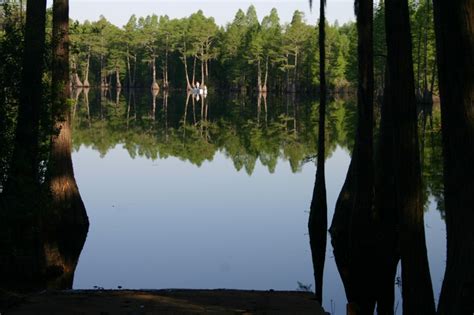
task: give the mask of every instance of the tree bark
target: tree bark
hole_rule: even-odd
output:
[[[69,101],[70,97],[69,82],[69,9],[68,0],[55,0],[53,4],[53,40],[52,75],[52,111],[54,128],[52,132],[50,156],[47,176],[51,195],[51,204],[48,219],[65,228],[72,226],[82,230],[88,230],[88,218],[75,180],[71,155],[71,117]]]
[[[182,53],[182,59],[184,64],[187,89],[188,91],[191,90],[191,86],[188,72],[187,59],[185,52],[186,50],[186,45],[184,42],[184,51]]]
[[[474,54],[473,28],[474,24],[474,3],[469,0],[457,0],[449,2],[434,0],[437,47],[438,73],[441,102],[443,144],[444,164],[444,178],[447,242],[447,256],[446,269],[438,309],[438,314],[471,314],[474,310],[474,238],[474,230],[471,225],[474,220],[474,169],[471,164],[474,159]]]
[[[152,84],[151,86],[152,90],[158,90],[159,88],[156,78],[156,57],[154,53],[152,56]]]
[[[257,61],[257,92],[262,92],[262,81],[261,66],[261,62],[259,58]]]
[[[89,46],[89,50],[87,55],[86,64],[85,72],[83,82],[83,87],[88,88],[86,87],[90,87],[89,78],[90,59],[91,52],[91,48]]]
[[[394,197],[399,220],[399,239],[401,259],[403,288],[402,290],[404,314],[433,314],[435,309],[431,279],[429,271],[424,228],[424,217],[423,207],[417,126],[416,103],[412,55],[412,47],[409,16],[408,0],[386,0],[385,7],[387,41],[388,83],[387,88],[390,99],[387,104],[391,115],[390,119],[393,126],[391,155],[393,159],[393,179],[387,176],[387,181],[393,180],[395,184]]]
[[[269,59],[267,55],[265,65],[265,73],[264,82],[261,91],[264,93],[268,92],[267,91],[268,76],[269,72]]]
[[[120,79],[120,69],[117,65],[115,69],[116,77],[116,89],[121,89],[122,85]]]
[[[131,70],[130,55],[129,48],[127,45],[127,58],[126,56],[127,64],[127,68],[128,84],[128,88],[131,88],[132,86],[132,75]]]

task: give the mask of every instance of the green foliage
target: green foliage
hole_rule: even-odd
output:
[[[129,83],[133,82],[136,87],[148,87],[150,80],[150,67],[154,61],[158,67],[157,71],[158,81],[163,83],[169,71],[169,80],[174,88],[184,88],[186,73],[184,67],[186,62],[190,78],[194,72],[197,80],[203,81],[202,71],[209,86],[231,89],[254,89],[258,79],[264,85],[266,77],[269,90],[284,90],[293,87],[297,90],[306,91],[313,90],[318,83],[315,77],[318,62],[315,52],[317,40],[315,27],[306,22],[302,12],[296,11],[291,22],[287,25],[281,25],[277,9],[273,9],[260,21],[254,6],[250,6],[246,12],[238,10],[233,21],[224,27],[219,28],[212,17],[206,17],[201,10],[183,19],[171,19],[167,16],[131,17],[126,25],[121,28],[115,27],[102,16],[97,22],[72,23],[71,32],[72,47],[71,52],[72,65],[77,64],[77,72],[83,80],[89,64],[91,83],[97,85],[112,82],[118,69],[121,82]],[[349,41],[347,29],[353,28],[353,23],[340,27],[336,24],[328,30],[329,80],[334,87],[347,86],[346,72],[349,65]]]
[[[20,83],[22,65],[24,30],[24,26],[17,6],[11,6],[5,3],[3,7],[0,35],[0,54],[1,58],[0,63],[0,187],[5,180],[9,161],[13,150],[13,140],[15,135],[16,119],[18,109],[20,94]]]

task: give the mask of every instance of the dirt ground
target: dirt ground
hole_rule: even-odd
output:
[[[81,315],[86,314],[109,315],[122,314],[126,315],[159,314],[201,314],[205,313],[218,314],[304,314],[321,315],[326,314],[313,297],[312,293],[300,292],[259,291],[217,290],[168,290],[146,291],[117,291],[95,290],[93,291],[50,291],[28,296],[10,296],[7,309],[0,309],[0,315],[10,314],[67,315]]]

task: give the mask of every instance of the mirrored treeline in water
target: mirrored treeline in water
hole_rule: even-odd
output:
[[[318,115],[318,103],[290,94],[278,97],[270,95],[209,94],[205,97],[176,92],[153,92],[146,90],[117,91],[94,89],[76,90],[77,103],[74,108],[74,157],[78,182],[91,219],[91,228],[75,280],[74,288],[108,287],[151,288],[185,287],[190,288],[291,289],[305,289],[312,285],[312,270],[307,230],[308,209],[314,182]],[[426,105],[418,108],[427,244],[432,279],[436,298],[439,292],[444,271],[445,241],[441,155],[440,116],[438,106]],[[334,99],[329,102],[326,132],[329,218],[332,218],[336,199],[343,183],[353,145],[356,116],[354,100],[349,99]],[[346,297],[332,254],[332,247],[328,244],[324,304],[328,311],[345,309]],[[395,285],[397,313],[401,312],[400,281]]]

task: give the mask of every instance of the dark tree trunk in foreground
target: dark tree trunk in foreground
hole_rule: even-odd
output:
[[[43,83],[42,85],[45,43],[46,0],[29,0],[27,3],[27,11],[25,35],[25,45],[23,59],[23,65],[21,83],[20,102],[14,149],[10,167],[8,180],[6,184],[5,192],[20,196],[17,200],[31,200],[31,198],[24,198],[38,185],[39,169],[39,127],[40,115],[43,105]]]
[[[446,1],[434,0],[437,47],[437,52],[441,101],[444,162],[445,202],[446,216],[447,242],[447,259],[446,270],[438,310],[438,314],[472,314],[474,309],[474,230],[472,226],[474,219],[474,170],[473,166],[474,156],[474,62],[474,3],[470,0],[462,0]]]
[[[50,221],[61,217],[62,227],[70,225],[86,228],[88,227],[88,221],[84,206],[75,180],[71,155],[71,126],[69,75],[69,15],[68,0],[55,0],[53,4],[53,51],[52,74],[52,109],[54,129],[51,141],[50,163],[48,170],[48,177],[50,188],[52,208]]]
[[[388,83],[387,87],[389,100],[386,105],[390,116],[385,119],[393,126],[392,139],[393,143],[390,152],[392,158],[393,174],[386,177],[387,184],[394,183],[394,205],[397,210],[399,222],[399,240],[402,270],[402,284],[403,310],[404,314],[433,314],[435,310],[431,280],[428,263],[424,227],[424,217],[423,207],[417,126],[415,89],[412,56],[412,46],[409,17],[408,0],[386,0],[385,4],[388,76]]]
[[[308,225],[315,281],[315,291],[317,300],[322,304],[323,288],[323,275],[325,259],[327,236],[327,207],[325,177],[325,128],[326,98],[325,51],[325,0],[320,0],[319,38],[320,68],[320,96],[319,119],[318,146],[317,168],[315,184],[313,192],[313,196],[310,208],[310,212]]]
[[[353,155],[345,183],[337,201],[335,213],[331,228],[332,241],[336,262],[344,284],[349,304],[349,311],[358,314],[366,314],[373,313],[376,298],[375,293],[374,259],[373,255],[375,248],[374,241],[372,213],[373,209],[374,189],[373,134],[373,110],[374,88],[373,59],[373,0],[360,0],[355,3],[357,20],[358,40],[358,122]]]

